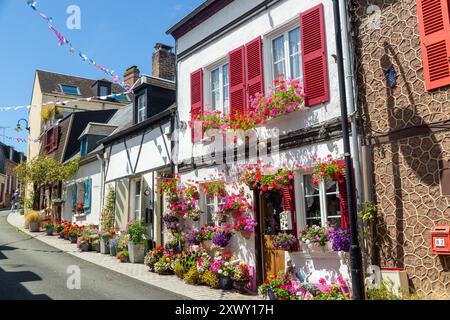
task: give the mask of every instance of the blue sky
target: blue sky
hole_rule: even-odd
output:
[[[173,38],[165,34],[166,30],[204,1],[202,0],[129,0],[125,1],[115,0],[37,0],[37,7],[53,19],[54,26],[79,49],[104,67],[112,69],[122,76],[125,69],[136,64],[142,73],[151,74],[151,53],[156,42],[162,42],[171,45],[175,44]],[[2,39],[0,54],[0,107],[27,105],[30,103],[35,70],[39,69],[94,78],[104,78],[103,73],[70,53],[67,47],[58,47],[58,40],[45,23],[27,4],[27,0],[0,0],[0,39]],[[23,109],[19,111],[8,111],[0,112],[0,134],[4,134],[2,127],[11,127],[4,130],[7,136],[27,138],[25,131],[19,134],[13,129],[20,118],[27,118],[27,111]],[[66,21],[70,15],[65,12],[70,5],[78,5],[81,10],[81,30],[69,30],[66,26]],[[26,143],[15,143],[6,138],[5,143],[12,145],[18,150],[26,151]],[[4,138],[0,136],[0,142]]]

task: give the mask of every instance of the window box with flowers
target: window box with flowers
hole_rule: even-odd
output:
[[[294,179],[294,175],[293,171],[287,168],[282,168],[278,169],[267,165],[255,164],[257,165],[251,165],[245,166],[241,174],[240,182],[248,186],[252,190],[256,189],[260,189],[262,192],[266,192],[274,190],[279,190],[283,188],[288,187]]]
[[[203,132],[213,129],[225,132],[229,130],[235,131],[239,130],[246,131],[254,128],[265,123],[271,119],[297,111],[304,109],[304,100],[305,96],[303,86],[298,80],[290,79],[285,79],[285,75],[280,75],[273,83],[272,87],[267,95],[258,94],[250,98],[249,112],[246,114],[224,114],[219,111],[212,111],[204,110],[202,115],[193,118],[194,121],[201,121]],[[193,127],[194,123],[192,120],[190,126]]]

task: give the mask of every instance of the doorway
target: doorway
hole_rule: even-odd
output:
[[[259,244],[260,260],[258,273],[260,273],[262,279],[268,278],[269,276],[285,270],[285,251],[275,250],[273,243],[273,237],[281,232],[280,218],[280,214],[283,210],[282,201],[283,197],[281,191],[275,190],[269,192],[259,193],[258,199],[259,203],[259,224],[260,228],[259,229],[260,239]]]

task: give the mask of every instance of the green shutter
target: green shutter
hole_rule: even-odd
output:
[[[84,207],[85,213],[90,213],[91,209],[91,203],[92,185],[92,181],[93,180],[89,179],[84,182]]]
[[[77,186],[75,183],[72,188],[72,210],[74,213],[74,208],[76,204],[77,200]]]

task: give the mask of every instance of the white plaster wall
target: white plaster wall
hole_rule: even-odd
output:
[[[281,134],[298,129],[303,128],[340,116],[337,68],[332,56],[335,52],[334,35],[334,21],[331,1],[315,0],[306,1],[296,0],[286,0],[272,7],[267,11],[257,16],[218,39],[179,61],[177,66],[179,78],[178,93],[178,108],[180,116],[180,120],[188,122],[190,118],[190,74],[199,68],[206,67],[219,60],[227,57],[229,51],[241,46],[259,36],[264,36],[285,25],[299,18],[299,14],[323,2],[325,19],[330,97],[329,103],[311,108],[272,120],[265,126],[269,128],[274,127],[279,129]],[[232,3],[224,9],[182,37],[178,41],[178,52],[182,52],[185,48],[195,44],[205,36],[218,28],[226,22],[229,22],[247,10],[247,6],[251,7],[260,2],[255,0],[240,0]],[[202,154],[202,145],[197,146],[194,154],[191,142],[191,130],[184,130],[180,135],[179,159],[185,159]],[[266,87],[270,85],[270,80],[265,75]],[[269,69],[265,63],[265,74]],[[265,61],[267,54],[264,50]]]
[[[166,135],[170,130],[170,123],[166,123],[162,127],[164,135],[162,135],[159,127],[156,128],[146,133],[145,134],[138,163],[139,150],[142,139],[142,134],[126,140],[128,150],[131,164],[137,168],[135,174],[146,172],[170,164],[169,155],[166,150],[165,141],[169,152],[171,145]],[[126,149],[124,144],[122,142],[112,146],[109,163],[106,165],[108,168],[106,179],[107,182],[115,180],[132,175],[132,169],[129,163]],[[109,146],[107,150],[109,153]]]
[[[63,220],[75,222],[79,224],[86,225],[93,224],[98,225],[103,201],[101,197],[102,184],[101,173],[101,161],[96,160],[87,164],[80,166],[79,170],[73,178],[65,183],[66,193],[66,197],[62,215]],[[82,189],[79,184],[90,178],[92,181],[91,208],[91,212],[83,218],[76,218],[72,213],[72,186],[74,183],[78,183],[78,188],[77,197],[78,201],[83,201],[83,196]]]

